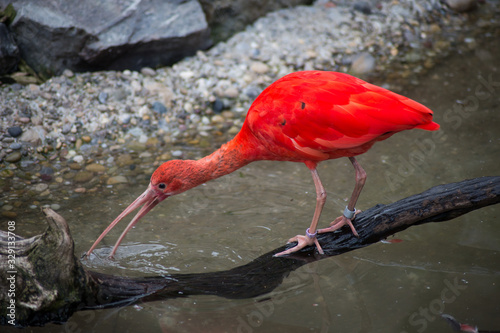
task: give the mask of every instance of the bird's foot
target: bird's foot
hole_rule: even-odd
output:
[[[289,239],[287,243],[297,242],[297,245],[287,250],[278,253],[274,255],[276,257],[285,255],[296,252],[308,246],[315,244],[320,254],[324,254],[324,253],[316,237],[317,232],[313,234],[309,233],[309,229],[306,230],[306,235],[298,235]]]
[[[318,233],[322,234],[320,233],[332,232],[341,228],[342,226],[347,225],[351,228],[352,233],[357,237],[359,237],[359,236],[355,228],[352,223],[356,215],[362,211],[356,209],[353,213],[351,218],[349,218],[344,215],[341,216],[336,218],[332,223],[331,221],[330,227],[318,230]]]

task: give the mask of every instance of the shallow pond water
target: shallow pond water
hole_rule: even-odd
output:
[[[306,265],[294,271],[273,292],[256,298],[235,300],[211,296],[197,296],[146,303],[117,309],[77,312],[66,324],[27,329],[38,332],[282,332],[452,332],[451,328],[436,314],[442,312],[482,329],[500,330],[500,241],[499,208],[493,205],[448,222],[413,227],[396,235],[403,242],[387,244],[382,243]],[[167,200],[152,211],[127,235],[114,260],[105,258],[127,222],[123,221],[103,241],[90,260],[83,263],[90,269],[115,275],[134,276],[220,271],[242,265],[283,244],[291,236],[303,232],[310,222],[315,204],[314,186],[308,169],[299,163],[256,162],[234,173]],[[434,133],[416,130],[399,134],[377,145],[358,159],[369,177],[356,208],[366,209],[378,203],[389,203],[437,185],[485,175],[500,175],[500,47],[493,42],[479,47],[471,54],[454,56],[421,78],[418,84],[406,87],[402,93],[430,107],[442,129]],[[59,211],[69,222],[76,246],[76,254],[82,254],[113,219],[146,188],[145,183],[101,197],[97,193],[74,201],[72,207]],[[354,184],[354,173],[348,159],[323,162],[318,170],[329,195],[321,220],[323,227],[341,213]],[[17,220],[18,229],[38,227],[30,225],[35,217]]]

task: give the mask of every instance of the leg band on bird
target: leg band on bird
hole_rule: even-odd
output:
[[[317,229],[315,233],[310,233],[310,229],[308,227],[306,231],[306,236],[310,238],[315,238],[317,236],[318,232]]]
[[[355,215],[356,211],[355,207],[352,211],[350,210],[349,209],[347,205],[344,210],[343,215],[348,219],[352,219]]]

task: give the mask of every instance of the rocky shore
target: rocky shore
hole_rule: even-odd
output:
[[[200,51],[195,55],[167,68],[83,73],[74,73],[68,70],[40,85],[22,86],[18,84],[0,86],[0,219],[15,219],[23,210],[48,205],[57,210],[64,204],[62,199],[136,183],[145,183],[156,166],[170,158],[196,158],[215,148],[238,132],[250,104],[263,89],[279,77],[294,71],[315,69],[348,72],[397,91],[402,84],[418,84],[420,75],[440,62],[451,52],[461,52],[474,49],[481,38],[499,32],[500,4],[483,0],[473,12],[459,13],[438,1],[430,0],[422,1],[401,0],[380,2],[376,5],[360,2],[342,4],[319,0],[312,6],[303,6],[276,11],[258,20],[244,31],[204,52]]]

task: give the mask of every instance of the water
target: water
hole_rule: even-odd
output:
[[[29,329],[38,332],[136,332],[306,332],[451,332],[450,327],[435,314],[443,312],[483,329],[500,329],[498,318],[500,311],[500,228],[497,223],[500,209],[492,205],[448,222],[414,227],[395,235],[402,243],[379,244],[303,266],[293,272],[272,293],[249,299],[234,300],[211,296],[197,296],[146,303],[117,309],[78,312],[65,324]],[[291,236],[303,232],[310,222],[315,204],[314,185],[306,166],[292,163],[256,162],[226,177],[166,200],[145,217],[126,237],[113,262],[105,258],[127,222],[123,221],[101,243],[91,260],[83,263],[90,269],[115,275],[140,276],[174,273],[194,273],[225,270],[245,264],[282,244]],[[406,87],[402,93],[432,108],[443,130],[435,133],[416,130],[399,134],[377,145],[358,159],[369,177],[357,208],[366,209],[378,203],[389,203],[436,185],[481,176],[499,174],[500,138],[500,70],[500,46],[490,43],[469,54],[451,58],[421,79],[419,85]],[[78,254],[85,252],[101,232],[131,201],[144,191],[146,184],[114,193],[104,198],[93,195],[74,203],[74,208],[58,211],[69,221]],[[354,184],[354,173],[348,159],[322,162],[319,172],[329,196],[320,222],[323,227],[341,213]],[[466,109],[456,109],[458,103],[466,103]]]

